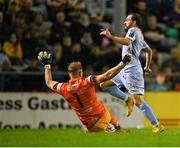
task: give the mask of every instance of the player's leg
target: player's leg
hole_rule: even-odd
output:
[[[108,128],[108,126],[111,120],[111,115],[107,108],[105,106],[105,113],[100,117],[102,118],[98,118],[100,119],[88,130],[91,132],[106,132]],[[114,130],[115,132],[115,127]]]
[[[154,127],[153,132],[160,132],[164,131],[164,127],[161,125],[159,123],[151,108],[144,100],[144,95],[140,94],[134,94],[133,96],[135,105],[143,112],[146,117],[150,122],[153,126]]]
[[[128,97],[128,95],[121,91],[115,84],[112,80],[107,80],[107,81],[100,83],[100,87],[106,92],[107,92],[116,97],[124,101],[127,101]]]
[[[127,106],[127,111],[126,115],[129,116],[130,116],[131,113],[133,108],[133,101],[131,96],[129,96],[118,88],[117,84],[115,84],[112,80],[108,80],[106,81],[101,83],[100,86],[104,91],[109,93],[115,97],[123,101],[125,101],[125,102]],[[120,82],[119,84],[122,84],[119,80],[117,80],[118,82],[116,83]],[[113,78],[114,80],[115,82],[117,78]]]
[[[113,114],[110,112],[111,118],[111,119],[110,123],[114,126],[116,130],[120,131],[121,130],[121,126],[120,125],[117,121]]]
[[[108,107],[106,107],[108,110],[110,114],[111,118],[110,123],[114,126],[116,130],[120,131],[121,128],[119,122],[118,124],[117,120]]]
[[[114,86],[115,85],[113,81],[109,80],[105,81],[101,83],[100,82],[100,86],[102,89],[106,89],[107,87]]]

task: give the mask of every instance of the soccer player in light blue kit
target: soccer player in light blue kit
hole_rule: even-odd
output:
[[[103,35],[110,39],[119,43],[123,45],[122,50],[122,58],[128,53],[132,53],[132,59],[130,63],[124,67],[124,69],[112,79],[104,82],[100,84],[100,87],[111,94],[112,95],[124,101],[130,100],[129,99],[130,97],[132,101],[128,101],[128,106],[129,110],[128,109],[127,116],[129,116],[130,115],[132,111],[133,103],[143,112],[146,117],[151,123],[153,126],[153,132],[157,133],[160,132],[164,131],[164,127],[159,123],[157,119],[153,113],[151,108],[144,100],[144,85],[143,70],[141,64],[139,60],[139,56],[142,49],[146,50],[147,51],[146,60],[146,64],[144,70],[145,72],[150,73],[151,71],[150,65],[152,57],[152,51],[151,49],[144,40],[143,34],[142,33],[139,27],[140,27],[141,18],[139,14],[129,14],[126,19],[124,23],[126,33],[126,37],[120,37],[112,35],[108,29],[102,29],[100,35]],[[124,85],[128,91],[131,95],[132,96],[129,96],[123,92],[117,87],[120,87]]]

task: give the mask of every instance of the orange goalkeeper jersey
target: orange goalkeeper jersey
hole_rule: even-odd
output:
[[[55,86],[55,91],[62,95],[65,99],[70,105],[84,125],[88,128],[92,125],[94,121],[102,116],[105,112],[105,106],[97,99],[95,89],[95,76],[90,76],[87,78],[82,77],[74,80],[70,80],[69,82],[62,83],[58,83],[56,87]]]

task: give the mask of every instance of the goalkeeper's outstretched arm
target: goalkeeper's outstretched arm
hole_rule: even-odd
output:
[[[38,55],[38,60],[39,60],[43,63],[45,71],[45,82],[48,87],[53,90],[53,87],[56,86],[54,85],[58,83],[57,81],[53,81],[52,78],[51,67],[50,62],[51,64],[51,54],[46,51],[41,51]]]
[[[96,83],[100,83],[105,81],[108,80],[112,79],[113,77],[117,75],[120,71],[121,70],[131,61],[132,56],[129,52],[129,54],[125,55],[123,59],[119,64],[114,67],[110,69],[104,73],[96,76]]]
[[[49,63],[48,65],[46,65],[44,66],[45,72],[45,82],[48,87],[53,90],[53,88],[55,85],[55,84],[59,83],[57,81],[53,81],[52,79],[51,66]]]

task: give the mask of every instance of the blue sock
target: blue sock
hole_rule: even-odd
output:
[[[158,120],[157,119],[153,113],[151,108],[146,102],[142,102],[142,105],[141,103],[139,107],[140,109],[144,114],[149,121],[150,121],[153,126],[156,126],[158,124]]]
[[[117,97],[117,98],[122,100],[125,101],[128,99],[128,95],[123,92],[116,86],[110,86],[112,87],[108,87],[104,89],[104,91],[109,93],[114,96]]]

